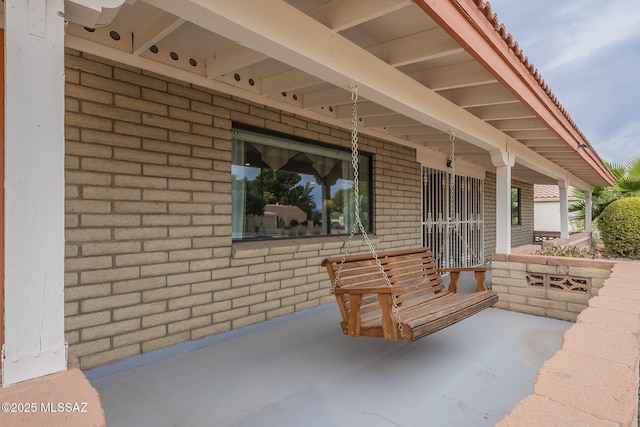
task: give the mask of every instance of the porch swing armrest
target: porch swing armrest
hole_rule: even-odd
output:
[[[392,305],[393,307],[392,298],[388,293],[378,293],[378,298],[381,310],[382,337],[387,340],[396,341],[403,338],[400,335],[397,325],[394,319]],[[353,336],[361,336],[362,318],[361,307],[363,300],[363,294],[349,294],[350,308],[346,322],[343,322],[343,331],[346,335]]]
[[[457,293],[457,283],[459,276],[461,272],[468,272],[470,271],[475,273],[476,285],[476,291],[479,292],[488,290],[484,282],[486,272],[491,270],[491,267],[482,265],[483,266],[465,267],[441,268],[436,269],[440,273],[450,273],[450,282],[448,290],[450,292]]]

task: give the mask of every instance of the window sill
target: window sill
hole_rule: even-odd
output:
[[[237,242],[232,244],[232,258],[237,259],[248,258],[271,255],[286,254],[290,254],[308,251],[335,250],[337,256],[346,245],[350,236],[327,236],[323,237],[318,237],[295,239],[269,240],[245,242]],[[366,244],[362,236],[358,235],[353,237],[351,248],[351,252],[355,253],[364,250]],[[378,236],[372,234],[368,234],[369,238],[374,246],[379,242]]]

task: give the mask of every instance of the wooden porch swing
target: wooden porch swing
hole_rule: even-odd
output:
[[[363,336],[382,338],[391,341],[403,340],[411,342],[451,325],[495,304],[499,298],[496,293],[487,289],[484,283],[487,266],[455,268],[437,268],[434,257],[428,248],[397,250],[377,253],[361,221],[358,178],[357,86],[352,85],[352,139],[351,148],[354,177],[353,182],[355,205],[355,220],[350,233],[343,256],[323,259],[321,265],[326,267],[331,281],[331,291],[336,297],[342,318],[341,326],[344,334],[354,337]],[[457,294],[457,281],[462,271],[474,271],[477,284],[475,293]],[[370,249],[368,254],[348,255],[357,228]],[[441,273],[450,273],[450,283],[448,290],[444,289]],[[452,147],[451,169],[455,161]]]

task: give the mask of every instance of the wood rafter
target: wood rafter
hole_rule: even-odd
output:
[[[521,104],[508,104],[489,105],[483,106],[466,108],[468,111],[483,120],[495,120],[518,119],[533,118],[536,116],[527,107]]]
[[[323,81],[305,72],[295,69],[267,77],[262,79],[262,92],[264,95],[268,95],[310,87],[319,84],[323,83]]]
[[[332,0],[310,11],[309,15],[325,25],[335,31],[342,31],[355,26],[387,14],[412,4],[411,0],[351,0],[346,2],[339,0]]]
[[[408,75],[433,90],[438,91],[494,83],[496,83],[496,79],[474,60],[462,63],[456,64],[409,73]]]
[[[186,22],[185,20],[163,11],[159,10],[147,21],[133,33],[133,54],[137,56],[141,54],[174,31]]]
[[[216,78],[225,74],[244,68],[262,61],[268,58],[266,55],[240,45],[237,45],[221,53],[206,59],[206,70],[208,78]]]
[[[497,83],[479,86],[451,89],[438,92],[446,98],[458,105],[464,108],[501,104],[516,103],[519,101],[510,93]]]
[[[440,28],[434,28],[429,30],[407,36],[377,45],[368,49],[369,52],[386,62],[393,67],[397,67],[464,52],[464,50]]]

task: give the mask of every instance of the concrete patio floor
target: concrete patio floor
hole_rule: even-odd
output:
[[[561,347],[562,335],[573,323],[492,308],[411,344],[386,342],[378,339],[345,337],[340,331],[338,310],[332,304],[195,343],[187,343],[88,372],[88,377],[99,392],[109,426],[263,426],[267,427],[310,426],[490,426],[506,416],[519,401],[531,393],[538,369]]]

